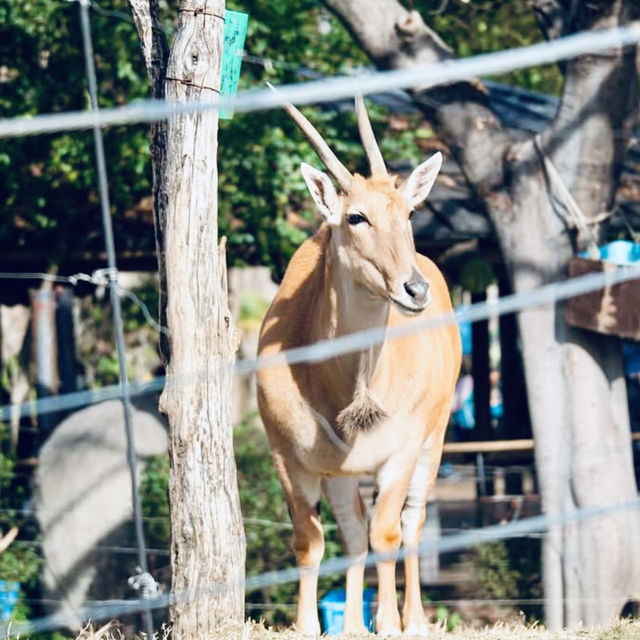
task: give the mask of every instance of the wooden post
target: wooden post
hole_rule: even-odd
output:
[[[36,390],[38,398],[44,398],[58,393],[58,377],[56,339],[55,310],[55,296],[50,282],[44,281],[40,289],[31,293],[32,317],[32,329],[36,382]],[[38,415],[39,443],[31,443],[31,449],[28,453],[23,451],[22,454],[35,455],[39,447],[52,431],[58,420],[57,413],[49,412]]]
[[[244,617],[244,561],[245,545],[232,444],[231,388],[237,338],[228,307],[224,243],[218,247],[217,203],[217,110],[174,116],[168,120],[166,135],[166,165],[156,204],[161,225],[161,274],[166,275],[163,300],[169,331],[167,362],[168,381],[159,402],[169,421],[172,591],[175,595],[170,614],[175,638],[204,638],[228,620],[241,622]],[[223,37],[224,0],[181,0],[174,42],[168,63],[165,84],[166,98],[172,102],[214,102],[219,93]]]
[[[77,391],[76,366],[76,353],[73,314],[73,292],[70,287],[57,287],[56,325],[58,353],[58,367],[60,382],[59,392],[63,394]]]

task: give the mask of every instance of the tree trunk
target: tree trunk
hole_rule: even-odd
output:
[[[459,83],[429,91],[415,90],[415,100],[436,123],[464,171],[467,181],[493,221],[515,292],[523,292],[568,276],[568,262],[576,250],[584,246],[585,238],[575,236],[550,193],[539,149],[552,159],[597,236],[602,236],[601,213],[610,210],[637,94],[633,52],[614,51],[607,55],[582,57],[563,66],[566,78],[562,102],[555,120],[536,145],[533,140],[517,144],[502,128],[475,83]],[[521,312],[518,319],[536,452],[536,461],[544,511],[551,516],[571,516],[580,508],[611,505],[636,499],[628,415],[619,339],[571,328],[565,324],[562,303]],[[620,512],[585,523],[553,527],[544,541],[543,564],[547,625],[554,629],[562,626],[603,622],[618,612],[640,585],[640,557],[636,542],[640,529],[638,512]],[[368,54],[381,68],[405,68],[451,57],[449,50],[415,12],[407,12],[394,0],[377,0],[375,11],[366,0],[324,0],[342,18]],[[631,20],[634,2],[569,3],[557,0],[548,32],[554,35],[580,29],[613,27]]]
[[[168,378],[160,403],[169,420],[172,592],[176,595],[171,610],[174,637],[182,638],[204,637],[225,622],[244,619],[244,565],[245,545],[232,444],[231,409],[231,387],[237,339],[228,308],[224,243],[218,247],[217,202],[217,112],[213,110],[201,113],[175,116],[153,130],[154,185],[158,250],[163,295],[162,306],[170,334],[163,347]],[[214,101],[219,93],[223,35],[224,0],[181,0],[178,24],[164,78],[163,39],[152,26],[157,20],[157,4],[153,1],[131,0],[156,98],[165,94],[169,102]]]

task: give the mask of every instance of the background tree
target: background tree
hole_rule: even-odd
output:
[[[554,162],[598,240],[606,239],[607,212],[611,211],[616,183],[629,137],[638,95],[634,47],[596,56],[583,56],[563,64],[562,99],[553,122],[538,139],[519,140],[502,127],[479,84],[464,82],[413,93],[416,103],[433,119],[495,227],[515,292],[522,292],[568,276],[568,261],[588,240],[574,231],[552,196],[543,164],[544,154]],[[544,511],[551,516],[570,516],[578,509],[634,500],[637,496],[630,444],[630,431],[619,339],[575,329],[565,324],[562,303],[521,312],[518,317],[535,442],[536,462]],[[551,627],[602,622],[618,612],[639,586],[640,558],[636,542],[640,525],[637,512],[622,511],[587,523],[552,527],[543,546],[546,623]],[[379,68],[405,68],[452,58],[453,53],[416,10],[410,12],[395,0],[324,0],[337,14]],[[638,16],[639,5],[631,0],[604,0],[593,3],[532,0],[548,38],[588,29],[601,29],[625,24]]]

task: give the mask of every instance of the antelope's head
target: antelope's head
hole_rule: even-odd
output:
[[[338,159],[310,122],[292,104],[284,107],[310,141],[327,170],[340,186],[340,192],[336,190],[328,175],[305,163],[300,168],[311,195],[325,221],[332,229],[332,244],[340,266],[348,271],[355,282],[373,295],[390,301],[405,315],[418,315],[427,305],[430,298],[429,284],[418,268],[411,224],[412,212],[429,194],[442,164],[442,156],[439,152],[417,167],[403,183],[399,184],[398,177],[388,174],[379,148],[375,139],[362,97],[356,97],[356,106],[360,136],[371,168],[371,177],[366,178],[358,174],[352,175]]]

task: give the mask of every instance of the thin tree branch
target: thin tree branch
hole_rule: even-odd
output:
[[[4,552],[13,542],[16,538],[19,532],[19,526],[13,526],[0,540],[0,554]]]

